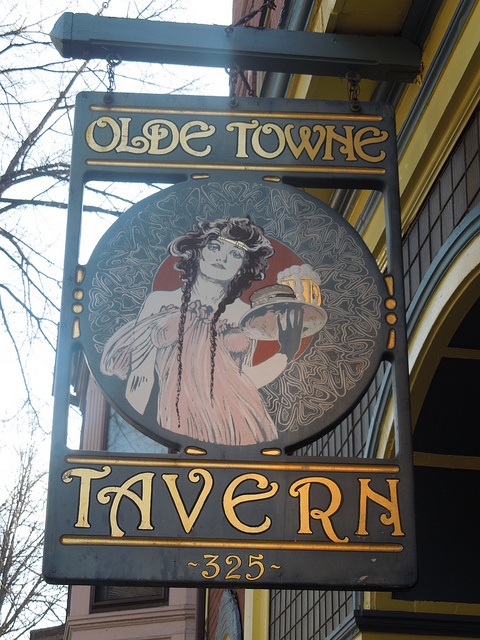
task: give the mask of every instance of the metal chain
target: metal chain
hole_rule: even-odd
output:
[[[107,71],[108,83],[107,92],[112,93],[115,89],[115,67],[119,65],[122,61],[120,56],[115,57],[111,54],[109,54],[106,59],[107,61]]]
[[[349,72],[346,76],[348,83],[348,98],[351,104],[351,110],[357,113],[360,109],[359,94],[360,96],[360,83],[361,79],[360,75],[356,72]]]
[[[234,67],[225,69],[229,77],[229,101],[231,106],[236,106],[238,103],[236,95],[236,87],[239,75],[247,91],[248,97],[255,97],[255,93],[252,88],[244,72],[235,65]],[[272,10],[277,9],[274,0],[264,0],[263,4],[257,9],[253,10],[240,19],[235,23],[225,28],[227,35],[231,35],[235,27],[244,25],[251,21],[257,14],[268,8]]]
[[[99,9],[96,14],[98,16],[102,15],[103,11],[109,8],[110,2],[112,0],[108,0],[104,1]]]
[[[255,93],[250,85],[246,76],[244,72],[235,65],[234,67],[225,69],[225,70],[229,77],[229,100],[230,106],[236,106],[238,103],[236,93],[236,88],[239,76],[243,83],[247,89],[247,93],[249,97],[255,97]]]
[[[113,101],[113,93],[115,89],[115,67],[119,65],[122,61],[119,55],[108,54],[106,58],[107,64],[107,73],[108,83],[107,92],[104,97],[105,104],[111,104]],[[97,16],[101,16],[105,10],[109,8],[111,0],[104,0],[100,7],[95,15]]]
[[[243,83],[247,90],[247,93],[249,97],[255,97],[255,93],[250,84],[244,72],[245,71],[239,70],[239,74]]]
[[[236,95],[236,87],[239,71],[237,66],[233,66],[232,68],[227,68],[225,70],[229,77],[229,102],[230,106],[237,106],[238,103]]]
[[[227,27],[226,26],[226,31],[229,36],[232,32],[234,27],[241,26],[247,23],[253,19],[258,13],[262,12],[265,8],[269,8],[273,10],[277,9],[274,0],[265,0],[262,5],[257,9],[250,12],[240,19],[235,23]]]

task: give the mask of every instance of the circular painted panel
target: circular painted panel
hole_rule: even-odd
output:
[[[242,454],[268,449],[293,449],[322,435],[338,423],[364,393],[385,353],[389,328],[385,315],[386,286],[375,262],[361,238],[339,214],[305,192],[282,184],[225,179],[221,181],[205,179],[182,182],[138,203],[120,217],[99,242],[87,265],[83,286],[87,303],[86,316],[82,320],[80,340],[96,381],[120,414],[143,432],[178,449],[195,446],[210,452],[219,448],[241,448]]]

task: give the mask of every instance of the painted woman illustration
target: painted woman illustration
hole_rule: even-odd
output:
[[[181,273],[182,287],[172,291],[154,291],[148,295],[137,318],[120,328],[105,344],[100,365],[103,374],[126,380],[125,398],[138,413],[143,415],[155,386],[155,377],[158,383],[157,421],[165,429],[200,441],[230,446],[239,446],[271,441],[277,438],[276,426],[266,411],[258,390],[278,377],[297,353],[300,343],[303,319],[301,306],[278,315],[278,352],[260,364],[251,364],[256,342],[242,332],[239,321],[251,307],[239,298],[255,281],[264,279],[269,257],[273,255],[273,248],[261,229],[247,218],[230,218],[198,223],[197,228],[174,240],[169,247],[170,254],[178,258],[175,268]]]

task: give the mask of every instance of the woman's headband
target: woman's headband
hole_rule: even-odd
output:
[[[246,245],[246,244],[240,241],[237,241],[220,235],[219,234],[218,239],[232,244],[242,249],[246,252],[255,250]]]
[[[241,241],[235,240],[221,235],[221,231],[218,229],[214,229],[210,230],[218,237],[218,239],[232,244],[240,248],[246,252],[253,252],[263,247],[271,248],[271,244],[265,236],[262,236],[260,241],[255,243],[255,246],[251,247],[245,243]]]

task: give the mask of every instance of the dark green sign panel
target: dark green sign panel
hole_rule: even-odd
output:
[[[67,247],[55,395],[55,409],[44,574],[49,581],[75,583],[159,583],[163,584],[378,588],[410,585],[416,580],[408,383],[396,164],[395,128],[390,108],[369,103],[354,115],[346,104],[244,99],[232,108],[225,99],[120,95],[80,94],[76,110]],[[69,378],[73,357],[81,351],[92,375],[112,407],[135,428],[176,452],[161,456],[70,450],[66,445]],[[384,360],[392,363],[397,455],[393,460],[293,457],[294,450],[335,428],[356,406]],[[83,184],[98,179],[174,181],[174,185],[135,204],[110,227],[83,266],[78,263]],[[298,187],[323,185],[380,189],[385,194],[389,268],[383,275],[359,234],[334,210]]]

